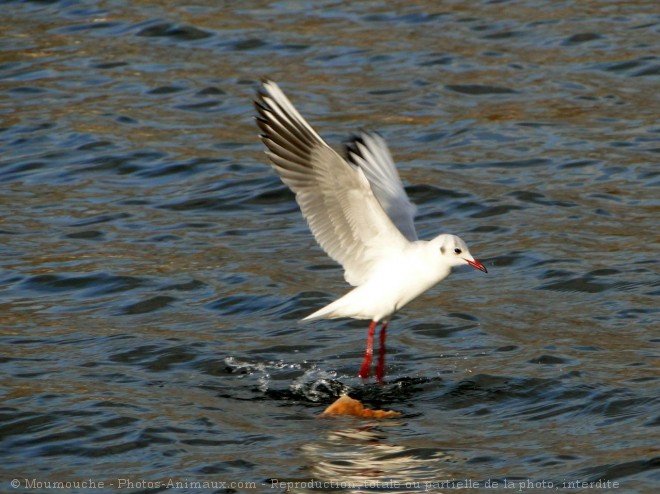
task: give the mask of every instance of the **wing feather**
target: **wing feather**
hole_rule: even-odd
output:
[[[303,118],[276,84],[270,81],[264,81],[255,105],[258,113],[257,123],[262,133],[261,138],[268,149],[267,153],[275,170],[284,182],[296,195],[296,199],[317,241],[330,257],[340,263],[344,267],[346,281],[355,287],[365,282],[379,262],[390,254],[404,249],[408,241],[386,213],[381,203],[374,193],[373,184],[364,168],[346,161],[323,141],[319,135]],[[372,152],[383,152],[377,149]]]
[[[385,140],[376,132],[363,132],[359,135],[354,137],[352,141],[347,147],[347,159],[363,170],[379,203],[396,226],[409,241],[414,241],[418,239],[414,224],[414,217],[416,213],[416,207],[409,199],[404,189]]]

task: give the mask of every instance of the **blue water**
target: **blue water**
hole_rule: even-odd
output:
[[[490,2],[410,4],[406,2],[134,2],[74,1],[1,2],[0,81],[0,492],[52,492],[56,481],[68,492],[386,492],[453,491],[461,480],[474,492],[656,492],[660,481],[658,453],[659,233],[660,135],[658,94],[660,13],[653,2]],[[490,273],[460,270],[399,314],[390,324],[386,384],[363,382],[356,375],[364,348],[365,322],[342,320],[299,324],[299,320],[347,291],[342,272],[315,244],[291,194],[268,166],[253,118],[252,100],[261,76],[277,80],[305,116],[337,148],[360,127],[377,130],[387,139],[411,198],[419,207],[418,230],[424,239],[446,231],[462,236]],[[380,421],[317,416],[344,391],[371,407],[401,411],[401,418]]]

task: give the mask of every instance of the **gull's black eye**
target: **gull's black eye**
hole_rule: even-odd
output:
[[[461,252],[462,252],[460,248],[455,248],[454,251],[456,254],[461,254]]]

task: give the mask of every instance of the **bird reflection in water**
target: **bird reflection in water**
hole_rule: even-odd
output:
[[[343,482],[342,492],[364,492],[364,488],[379,490],[385,489],[389,492],[408,492],[412,490],[423,489],[427,482],[432,482],[443,475],[443,464],[455,461],[451,454],[432,448],[411,448],[393,444],[393,437],[386,432],[392,426],[401,427],[401,421],[397,419],[372,425],[334,430],[316,443],[303,445],[302,450],[307,460],[310,477],[321,482]]]

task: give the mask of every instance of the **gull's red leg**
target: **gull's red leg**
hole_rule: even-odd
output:
[[[385,371],[385,361],[386,349],[385,344],[386,336],[387,322],[383,322],[381,327],[380,334],[380,339],[379,356],[376,371],[376,378],[378,383],[382,384],[384,379]]]
[[[378,321],[372,321],[368,329],[367,344],[364,356],[363,362],[359,371],[358,375],[362,378],[368,378],[370,374],[370,369],[372,360],[373,350],[373,339],[377,322]]]

